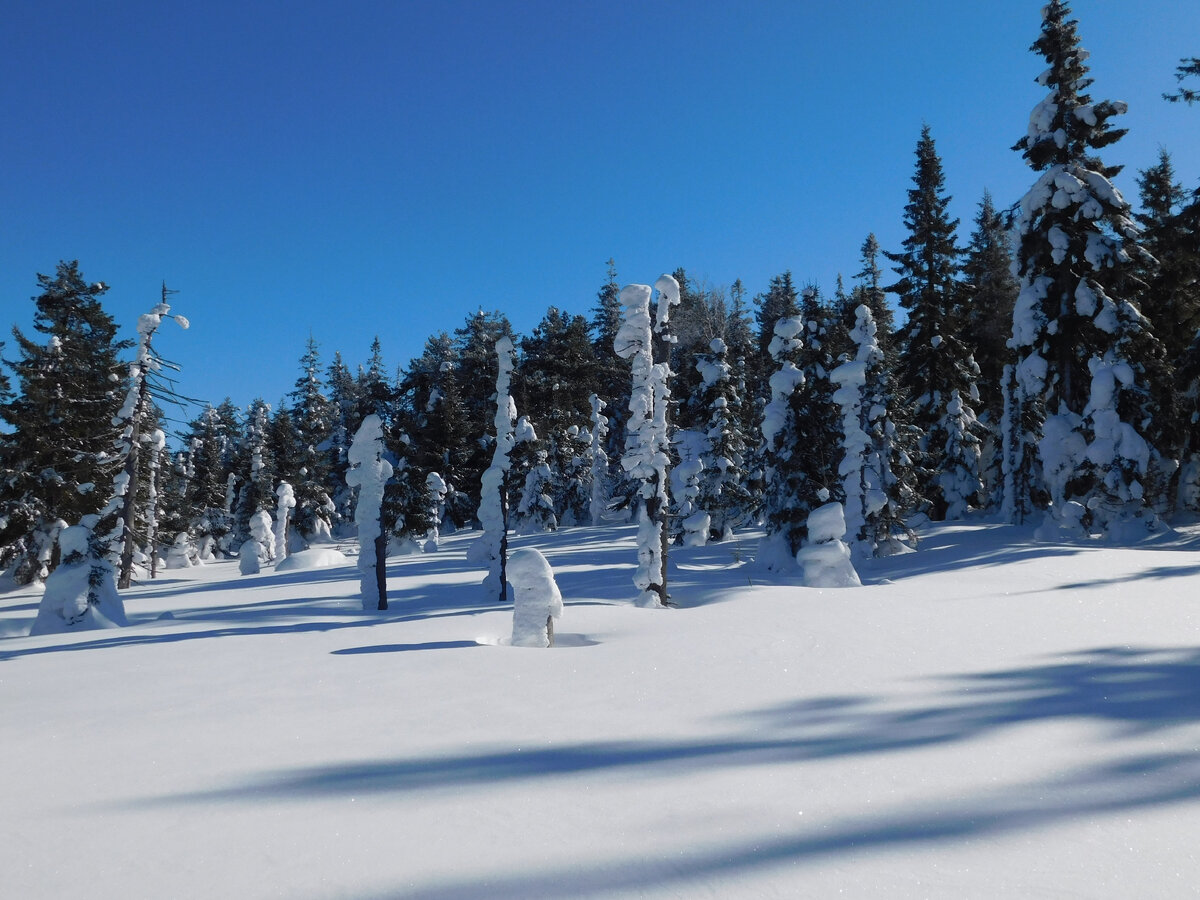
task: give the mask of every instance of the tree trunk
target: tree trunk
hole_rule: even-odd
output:
[[[378,594],[378,610],[383,611],[388,609],[386,578],[387,537],[382,530],[375,538],[374,544],[375,548],[375,569]]]

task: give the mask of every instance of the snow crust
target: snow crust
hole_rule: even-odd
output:
[[[339,550],[329,547],[312,548],[294,553],[275,565],[275,572],[288,572],[344,566],[349,564],[348,558]]]

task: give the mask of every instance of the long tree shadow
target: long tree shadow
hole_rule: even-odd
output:
[[[777,830],[714,848],[688,845],[654,860],[645,854],[586,866],[577,865],[521,874],[495,873],[481,879],[446,880],[416,888],[406,885],[376,896],[428,900],[529,900],[609,893],[634,895],[653,888],[694,885],[709,877],[734,877],[763,869],[795,867],[839,855],[868,853],[874,850],[929,846],[937,842],[981,838],[1050,825],[1062,821],[1200,799],[1200,754],[1164,754],[1143,755],[1121,763],[1083,767],[1064,778],[1032,782],[908,812],[854,817],[781,836]]]
[[[948,679],[946,691],[907,705],[879,698],[844,696],[818,698],[738,715],[733,722],[747,727],[702,739],[677,741],[606,741],[448,756],[406,758],[326,767],[265,776],[225,789],[176,798],[200,801],[233,801],[274,796],[278,799],[371,792],[405,792],[619,769],[662,767],[675,775],[720,766],[750,766],[889,752],[961,741],[1004,727],[1061,719],[1092,719],[1111,724],[1120,736],[1168,729],[1200,721],[1200,648],[1160,649],[1103,648],[1074,655],[1068,660],[991,673],[971,674]]]
[[[802,864],[843,854],[909,846],[916,847],[1035,828],[1063,821],[1200,799],[1200,754],[1193,749],[1193,732],[1183,733],[1179,747],[1168,747],[1171,732],[1200,722],[1200,648],[1148,648],[1106,647],[1019,668],[938,678],[939,690],[914,692],[910,697],[826,696],[734,715],[720,721],[737,729],[693,740],[589,742],[557,746],[374,761],[263,774],[222,789],[133,802],[138,806],[186,803],[253,803],[452,789],[625,770],[676,778],[724,767],[790,764],[962,742],[1004,728],[1067,720],[1091,720],[1110,727],[1112,738],[1159,733],[1163,749],[1090,764],[1026,783],[984,787],[972,795],[929,801],[885,814],[851,815],[810,830],[765,834],[717,848],[687,847],[688,866],[680,867],[675,856],[657,863],[642,856],[597,865],[488,876],[485,881],[462,880],[396,890],[388,895],[425,899],[564,897],[592,891],[629,892],[772,867]],[[424,645],[366,648],[357,652],[432,649]]]

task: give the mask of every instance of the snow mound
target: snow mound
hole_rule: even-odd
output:
[[[335,567],[349,564],[348,558],[340,551],[330,548],[315,548],[294,553],[277,564],[276,571],[297,571],[313,569]]]

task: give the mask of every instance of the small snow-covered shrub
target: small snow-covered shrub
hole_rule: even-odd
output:
[[[513,646],[536,647],[553,647],[553,620],[561,617],[563,608],[561,595],[548,562],[538,549],[524,548],[509,553],[507,564],[507,577],[514,590],[514,613],[512,639]]]

